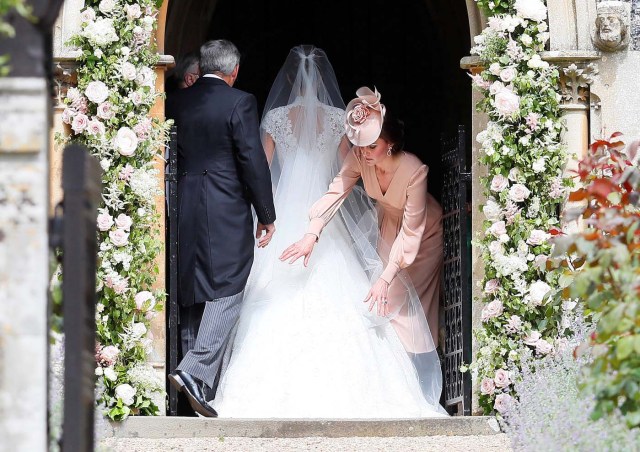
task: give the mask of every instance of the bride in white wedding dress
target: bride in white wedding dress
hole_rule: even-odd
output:
[[[420,303],[408,282],[405,296],[412,322],[413,341],[427,346],[430,362],[415,362],[412,344],[402,344],[390,321],[394,313],[385,318],[369,311],[363,300],[382,269],[382,264],[375,251],[377,224],[375,211],[364,196],[352,193],[341,209],[341,215],[326,227],[306,268],[301,261],[291,266],[277,257],[293,239],[304,234],[308,224],[308,211],[311,205],[324,194],[349,149],[349,143],[344,137],[344,106],[333,71],[324,52],[312,46],[299,46],[292,49],[270,92],[262,122],[263,143],[271,163],[278,231],[269,246],[258,250],[246,290],[229,363],[223,375],[212,405],[221,417],[260,418],[415,418],[447,415],[438,404],[441,387],[441,376],[436,353]]]

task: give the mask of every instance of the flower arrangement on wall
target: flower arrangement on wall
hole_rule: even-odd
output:
[[[476,0],[488,15],[488,27],[476,38],[472,52],[480,57],[484,70],[472,76],[474,87],[484,95],[477,108],[488,115],[488,127],[477,136],[482,151],[481,162],[487,167],[488,176],[482,180],[487,200],[482,210],[485,217],[483,234],[475,243],[480,247],[485,267],[485,276],[482,282],[482,326],[474,332],[478,346],[477,356],[470,366],[480,382],[480,403],[485,412],[505,413],[515,400],[514,383],[519,377],[522,356],[545,357],[563,347],[563,337],[570,332],[568,319],[575,304],[554,297],[556,290],[565,283],[558,272],[548,270],[548,259],[551,252],[550,237],[559,230],[559,208],[565,198],[570,181],[562,175],[567,158],[559,140],[563,127],[560,116],[559,72],[540,57],[548,40],[547,9],[542,0]]]
[[[99,251],[96,317],[98,341],[95,352],[99,399],[108,417],[119,421],[131,414],[154,415],[164,402],[164,382],[147,362],[147,355],[151,352],[152,338],[148,323],[161,308],[165,292],[152,290],[158,271],[156,260],[162,245],[157,227],[158,215],[155,210],[155,197],[161,194],[159,175],[153,164],[161,157],[168,135],[168,124],[150,117],[150,110],[161,94],[155,90],[156,78],[154,69],[158,56],[153,45],[158,9],[162,2],[155,0],[104,0],[86,2],[86,7],[81,13],[81,30],[70,42],[80,50],[77,87],[68,89],[62,119],[71,128],[71,134],[61,140],[78,142],[86,146],[99,161],[103,171],[102,205],[96,214]]]

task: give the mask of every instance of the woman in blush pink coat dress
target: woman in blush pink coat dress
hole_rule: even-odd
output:
[[[414,155],[403,150],[404,132],[402,122],[385,114],[385,108],[380,102],[378,93],[362,87],[347,107],[347,136],[354,146],[345,159],[342,168],[331,184],[326,194],[313,205],[309,213],[310,223],[305,236],[284,251],[280,259],[293,262],[302,256],[308,262],[316,242],[321,239],[322,230],[337,212],[359,179],[363,180],[364,188],[368,196],[377,202],[379,233],[378,252],[385,265],[383,272],[373,285],[365,300],[383,316],[395,311],[394,303],[401,303],[402,298],[393,295],[406,290],[399,274],[402,270],[406,272],[419,298],[426,316],[434,345],[437,345],[439,299],[443,253],[442,207],[427,191],[428,168]],[[405,311],[401,308],[391,321],[405,346],[415,353],[430,352],[414,342],[407,347],[412,326],[406,320]]]

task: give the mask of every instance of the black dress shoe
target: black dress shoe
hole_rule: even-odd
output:
[[[208,405],[205,399],[203,388],[203,383],[198,379],[185,372],[178,370],[168,375],[168,378],[172,384],[179,392],[183,390],[192,408],[199,414],[205,417],[217,417],[218,415],[216,411]]]

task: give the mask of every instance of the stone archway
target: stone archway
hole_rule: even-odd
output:
[[[235,86],[255,94],[261,106],[266,98],[270,84],[290,48],[301,43],[314,43],[326,51],[336,70],[345,100],[361,85],[376,85],[383,94],[383,102],[406,122],[408,134],[407,149],[419,155],[430,167],[430,191],[439,198],[442,181],[440,154],[440,133],[452,134],[459,124],[466,125],[467,137],[474,137],[484,125],[484,120],[475,113],[475,100],[466,73],[460,69],[460,60],[469,54],[473,36],[480,33],[484,21],[473,0],[427,0],[418,3],[401,0],[390,5],[381,1],[360,16],[362,6],[353,2],[323,2],[317,17],[304,23],[306,27],[287,27],[298,13],[290,14],[296,3],[289,0],[275,0],[268,2],[217,0],[207,1],[187,0],[166,5],[166,21],[163,25],[165,51],[178,59],[186,53],[195,50],[207,39],[226,38],[236,43],[243,54],[239,79]],[[328,34],[323,32],[323,24],[335,19]],[[472,161],[471,139],[467,144],[468,162]],[[474,177],[474,192],[478,191],[478,177]],[[357,45],[362,37],[366,44]],[[404,46],[398,36],[405,37]]]

